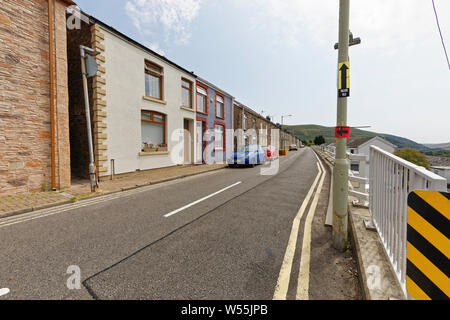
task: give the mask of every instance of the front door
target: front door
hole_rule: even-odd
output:
[[[196,151],[196,163],[199,164],[203,163],[203,121],[196,121],[196,131],[197,135]]]
[[[184,163],[187,164],[191,163],[190,154],[191,149],[190,147],[191,143],[190,142],[191,140],[189,128],[189,120],[185,119],[184,120]]]

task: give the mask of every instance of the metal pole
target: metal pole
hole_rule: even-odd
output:
[[[349,164],[346,156],[347,138],[336,138],[336,156],[335,160],[333,194],[334,195],[333,208],[333,229],[332,233],[333,247],[341,252],[347,250],[348,232],[348,176]],[[340,0],[339,19],[339,42],[338,63],[348,61],[349,33],[349,16],[350,0]],[[337,97],[337,126],[347,126],[347,97]]]
[[[98,182],[96,176],[96,169],[93,150],[92,134],[90,114],[89,99],[88,92],[87,77],[86,73],[85,52],[83,48],[84,47],[80,47],[81,61],[81,65],[83,82],[84,94],[85,106],[87,129],[90,161],[89,168],[91,192],[96,192],[98,189]]]

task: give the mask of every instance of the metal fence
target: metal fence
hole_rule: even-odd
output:
[[[398,279],[403,290],[406,296],[406,242],[407,220],[407,197],[410,192],[418,189],[423,190],[446,191],[446,183],[445,179],[421,167],[404,160],[375,146],[370,146],[370,191],[369,204],[374,223],[380,236]]]

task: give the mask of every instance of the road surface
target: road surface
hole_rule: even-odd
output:
[[[231,168],[120,193],[83,201],[64,206],[0,220],[0,289],[6,289],[0,299],[281,299],[357,299],[359,295],[357,279],[349,274],[351,254],[339,254],[331,248],[331,232],[324,224],[329,187],[329,173],[323,164],[324,175],[316,155],[310,148],[305,148],[281,158],[279,172],[275,175],[261,175],[262,166],[251,168]],[[76,268],[80,271],[81,287],[69,289],[66,282],[75,284]],[[292,225],[298,224],[298,232]]]

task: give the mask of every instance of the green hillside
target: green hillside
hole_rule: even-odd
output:
[[[334,134],[334,127],[328,127],[317,125],[296,125],[288,126],[284,126],[284,127],[294,133],[299,139],[303,141],[307,141],[314,140],[315,137],[321,135],[324,137],[327,142],[331,142],[335,141]],[[411,140],[405,138],[387,134],[373,132],[354,128],[351,128],[351,138],[362,138],[378,136],[382,137],[395,145],[399,148],[403,148],[407,147],[416,149],[420,151],[430,151],[430,148]]]

